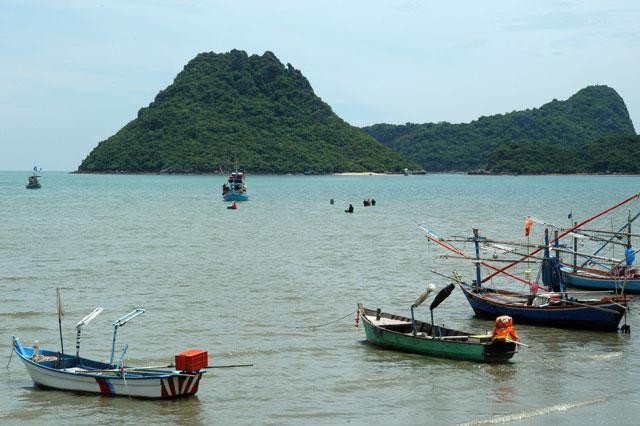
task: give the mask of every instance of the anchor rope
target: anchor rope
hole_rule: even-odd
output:
[[[290,328],[299,329],[310,329],[317,328],[333,324],[342,320],[354,314],[357,310],[355,310],[339,318],[323,324],[308,326],[296,326]]]
[[[13,345],[11,348],[9,360],[5,368],[8,370],[9,370],[9,366],[11,362],[14,350]]]

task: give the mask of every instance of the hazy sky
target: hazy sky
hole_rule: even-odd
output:
[[[342,118],[356,126],[378,123],[469,122],[477,117],[539,106],[555,98],[565,99],[589,84],[611,85],[624,98],[635,126],[640,126],[640,1],[510,1],[374,1],[293,1],[216,1],[178,0],[68,1],[0,0],[0,170],[30,170],[35,163],[45,170],[74,170],[94,147],[135,117],[139,108],[148,105],[159,91],[169,85],[182,67],[200,51],[226,52],[234,48],[257,54],[272,50],[283,63],[290,63],[307,77],[315,91]]]

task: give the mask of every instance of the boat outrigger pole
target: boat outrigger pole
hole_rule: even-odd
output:
[[[86,324],[87,324],[100,314],[103,310],[103,307],[99,307],[94,309],[91,313],[78,322],[76,326],[77,331],[76,342],[76,357],[79,362],[80,337],[81,335],[81,327]]]
[[[497,267],[481,260],[477,260],[451,245],[444,242],[442,238],[438,236],[432,231],[421,225],[417,225],[422,229],[427,239],[461,256],[465,259],[476,262],[481,265],[493,270],[496,271],[491,277],[498,273],[504,274],[514,279],[522,282],[532,287],[533,283],[523,278],[500,269]],[[513,264],[521,262],[522,259],[513,262]],[[486,278],[481,280],[482,284],[488,279]],[[530,257],[534,255],[530,254],[527,256]],[[522,258],[526,260],[526,257]]]
[[[416,324],[414,314],[414,309],[421,305],[435,289],[435,287],[433,284],[429,284],[429,285],[426,291],[420,295],[413,305],[411,307],[412,329],[413,334],[415,337],[416,333]]]
[[[135,310],[127,314],[116,321],[113,322],[114,327],[114,331],[110,359],[109,364],[113,364],[114,355],[115,349],[116,337],[118,328],[124,326],[127,322],[136,317],[144,313],[145,310],[141,308],[136,308]]]

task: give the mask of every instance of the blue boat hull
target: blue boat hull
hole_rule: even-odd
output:
[[[564,282],[568,285],[580,288],[598,290],[606,290],[620,292],[624,284],[624,293],[640,293],[640,279],[628,279],[625,284],[624,278],[616,279],[601,278],[588,276],[573,271],[571,267],[562,267],[561,271]]]
[[[625,313],[626,309],[618,303],[602,303],[595,306],[582,306],[569,303],[564,305],[528,306],[523,303],[517,304],[491,300],[486,296],[497,292],[487,289],[476,290],[467,284],[460,284],[463,291],[474,312],[478,316],[494,319],[498,316],[503,315],[511,316],[516,322],[549,326],[563,328],[575,328],[593,330],[614,331],[618,329],[618,325]]]
[[[247,201],[250,199],[249,198],[248,194],[239,192],[231,191],[223,195],[223,199],[226,201]]]

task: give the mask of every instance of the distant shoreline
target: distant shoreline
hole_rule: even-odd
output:
[[[409,176],[414,175],[450,175],[485,176],[525,177],[548,176],[621,176],[638,177],[640,174],[626,173],[557,173],[531,174],[501,173],[453,171],[437,171],[439,172],[415,173],[409,173]],[[103,175],[173,175],[196,176],[225,176],[232,171],[222,173],[218,172],[142,172],[120,171],[71,171],[51,170],[51,172],[62,172],[70,174]],[[249,175],[279,176],[348,176],[352,177],[373,176],[406,176],[401,172],[391,172],[387,173],[377,172],[346,172],[324,173],[265,173],[257,172],[255,173],[246,173]],[[18,170],[13,170],[16,172],[22,172]],[[30,172],[26,169],[25,172]]]

